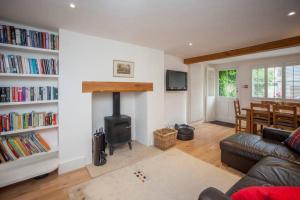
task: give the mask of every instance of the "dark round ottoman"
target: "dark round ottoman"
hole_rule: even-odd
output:
[[[191,140],[194,138],[194,132],[195,128],[191,126],[184,124],[180,124],[182,125],[175,124],[175,128],[178,132],[177,137],[178,140],[186,141]]]

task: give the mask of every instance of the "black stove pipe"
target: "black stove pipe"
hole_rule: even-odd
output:
[[[120,115],[120,92],[113,92],[113,116],[115,117],[119,117]]]

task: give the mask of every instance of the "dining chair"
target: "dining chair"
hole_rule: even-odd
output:
[[[298,126],[298,121],[297,108],[296,106],[284,105],[275,105],[273,108],[273,126],[276,128],[280,128],[284,129],[293,130],[297,128]]]
[[[264,126],[270,127],[271,125],[271,119],[270,104],[255,103],[251,103],[251,132],[254,133],[254,126],[259,125],[260,125],[260,131],[262,132]],[[258,130],[255,130],[255,134],[257,131]]]
[[[240,103],[238,99],[237,99],[235,100],[234,101],[235,118],[235,131],[236,133],[240,131],[243,131],[241,130],[245,128],[242,128],[242,120],[246,121],[246,115],[241,113]]]
[[[284,102],[284,105],[293,106],[300,107],[300,102]]]
[[[262,104],[267,104],[274,105],[278,103],[274,101],[270,101],[264,100],[266,101],[261,101]]]
[[[279,104],[280,104],[280,102],[272,101],[264,100],[266,101],[261,101],[261,103],[266,105],[270,105],[270,111],[272,111],[273,106]]]
[[[287,101],[282,105],[295,106],[297,110],[298,127],[300,124],[300,102],[291,102]]]
[[[300,103],[298,102],[284,102],[283,106],[284,105],[291,106],[295,106],[297,109],[297,113],[300,114]]]

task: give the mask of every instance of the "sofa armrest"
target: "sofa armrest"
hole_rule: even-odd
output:
[[[227,195],[215,188],[211,187],[209,188],[208,188],[202,191],[200,195],[198,200],[231,200],[231,198],[227,196]]]
[[[264,128],[263,131],[263,138],[273,140],[275,140],[279,142],[282,142],[288,138],[291,133],[291,132],[283,130],[272,128]]]

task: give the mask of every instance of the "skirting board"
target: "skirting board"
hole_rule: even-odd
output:
[[[83,156],[79,157],[78,157],[74,159],[61,162],[59,166],[58,171],[59,174],[63,174],[77,169],[82,168],[86,166],[86,158]]]

